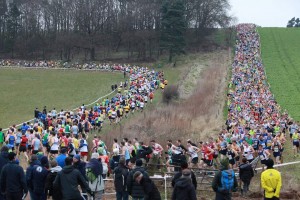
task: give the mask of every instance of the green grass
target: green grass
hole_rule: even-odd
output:
[[[5,128],[13,124],[17,124],[33,118],[33,112],[36,106],[41,110],[45,104],[48,110],[55,107],[57,110],[64,109],[71,109],[75,108],[83,103],[87,104],[92,102],[101,96],[105,95],[111,91],[111,84],[118,83],[123,79],[123,74],[119,73],[99,72],[94,71],[90,72],[85,71],[65,70],[41,70],[11,69],[0,69],[0,127]]]
[[[258,30],[261,38],[262,52],[262,57],[264,65],[266,70],[268,81],[271,86],[271,90],[280,106],[284,109],[286,109],[291,116],[295,119],[299,121],[300,119],[300,60],[299,51],[300,53],[300,29],[294,28],[259,28]]]

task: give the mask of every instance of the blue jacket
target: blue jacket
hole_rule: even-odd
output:
[[[30,166],[26,169],[26,182],[29,189],[30,190],[32,191],[33,190],[33,186],[31,180],[32,175],[34,168],[35,165],[41,166],[41,164],[39,160],[37,160],[33,161],[31,164],[30,162]]]
[[[45,189],[46,179],[48,174],[48,170],[44,167],[37,165],[36,164],[33,168],[32,172],[31,181],[33,188],[33,192],[37,194],[44,194],[46,190]]]

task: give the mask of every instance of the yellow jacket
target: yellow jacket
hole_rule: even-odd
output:
[[[280,172],[274,169],[268,169],[261,173],[261,185],[265,192],[265,197],[268,198],[276,197],[279,198],[281,188],[282,184],[281,180],[281,176]]]

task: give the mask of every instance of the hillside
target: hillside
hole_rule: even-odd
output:
[[[288,112],[295,120],[300,121],[300,100],[299,102],[300,88],[299,80],[300,72],[300,58],[299,54],[300,50],[300,42],[299,37],[300,33],[300,29],[294,28],[260,28],[258,29],[261,39],[261,45],[262,59],[265,66],[268,81],[271,86],[271,90],[279,104],[283,109],[287,109]]]

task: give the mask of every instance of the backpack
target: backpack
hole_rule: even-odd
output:
[[[91,168],[87,168],[86,171],[86,175],[89,182],[93,183],[97,178],[92,171]]]
[[[223,170],[221,173],[221,183],[222,187],[219,187],[218,190],[222,192],[229,192],[233,189],[234,185],[234,177],[235,175],[233,170]]]

